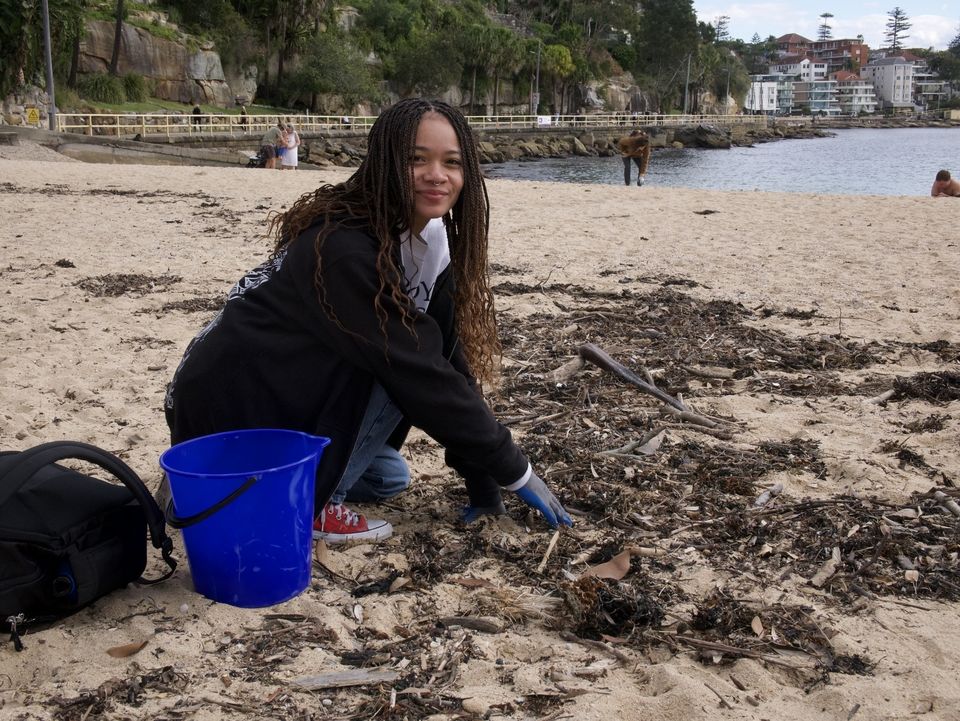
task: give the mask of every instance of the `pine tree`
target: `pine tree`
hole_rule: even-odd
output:
[[[903,47],[902,41],[910,37],[904,33],[912,26],[905,11],[898,6],[888,12],[888,18],[885,35],[890,50],[895,51],[901,50]]]
[[[822,22],[818,30],[818,41],[823,41],[830,40],[832,37],[831,27],[827,21],[835,16],[832,13],[826,12],[819,16]]]

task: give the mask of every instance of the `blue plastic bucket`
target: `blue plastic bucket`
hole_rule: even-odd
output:
[[[175,445],[162,454],[159,461],[169,480],[172,499],[167,515],[169,525],[181,528],[195,590],[210,599],[240,607],[264,607],[285,601],[301,593],[310,582],[315,479],[317,466],[329,439],[289,430],[256,429],[226,432],[200,437]]]

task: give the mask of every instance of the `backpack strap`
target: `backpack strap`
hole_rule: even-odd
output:
[[[176,569],[177,561],[172,557],[173,543],[166,533],[164,517],[158,505],[137,474],[123,461],[109,452],[87,443],[66,441],[55,441],[42,444],[18,453],[16,458],[3,475],[3,486],[0,490],[0,505],[44,466],[66,459],[79,459],[95,464],[112,474],[128,488],[143,510],[145,515],[153,546],[159,549],[170,570],[160,578],[151,580],[141,578],[140,582],[148,584],[157,583],[170,577]]]

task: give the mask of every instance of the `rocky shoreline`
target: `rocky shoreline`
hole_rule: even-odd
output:
[[[537,131],[526,133],[478,132],[478,148],[482,164],[555,158],[594,156],[606,157],[618,155],[617,142],[631,128],[624,128],[615,132],[594,130],[574,132],[564,128],[561,132]],[[748,146],[785,139],[814,138],[831,137],[832,133],[824,129],[810,125],[774,123],[768,127],[745,125],[727,128],[710,124],[704,124],[672,127],[662,126],[638,126],[650,134],[652,148],[685,147],[712,149],[727,149],[734,146]],[[306,152],[301,157],[307,162],[322,166],[329,165],[352,167],[358,166],[365,153],[365,138],[319,137],[305,141]]]

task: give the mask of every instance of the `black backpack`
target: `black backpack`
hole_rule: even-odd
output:
[[[102,596],[133,581],[156,583],[170,577],[176,568],[172,543],[165,533],[163,513],[136,473],[119,458],[94,446],[77,442],[51,442],[20,452],[0,452],[0,626],[10,631],[16,650],[22,650],[20,633],[29,625],[49,622],[74,612]],[[148,527],[153,545],[159,549],[170,570],[160,578],[148,580],[141,578],[146,565],[146,532]],[[123,482],[122,486],[88,476],[55,463],[68,457],[96,464]]]

